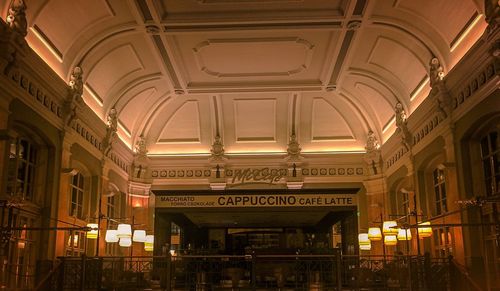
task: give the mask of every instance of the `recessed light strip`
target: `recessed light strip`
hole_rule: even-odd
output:
[[[472,21],[472,22],[469,21],[470,24],[467,25],[466,29],[462,31],[458,38],[453,42],[452,43],[450,50],[452,52],[460,45],[465,38],[475,26],[483,16],[483,14],[481,14],[477,13],[477,14],[473,20]]]
[[[103,101],[91,87],[87,83],[83,85],[85,86],[84,87],[92,98],[95,100],[100,107],[103,107]]]
[[[40,29],[39,27],[35,25],[36,26],[31,27],[30,29],[34,34],[47,48],[54,56],[60,63],[63,63],[62,55],[59,51],[54,45],[45,35]]]

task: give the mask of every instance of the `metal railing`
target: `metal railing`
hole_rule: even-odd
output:
[[[457,290],[452,279],[457,276],[450,265],[451,259],[432,259],[428,257],[394,256],[353,256],[334,254],[304,254],[282,255],[254,254],[248,255],[187,255],[152,257],[68,257],[60,258],[60,263],[44,280],[40,290],[145,290],[158,289],[171,291],[180,290],[195,290],[200,291],[222,289],[261,290],[267,289],[326,290]]]

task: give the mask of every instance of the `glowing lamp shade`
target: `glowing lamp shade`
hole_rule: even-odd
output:
[[[105,241],[109,243],[115,243],[119,241],[119,238],[117,236],[117,230],[107,230],[106,233],[105,237]]]
[[[134,230],[133,236],[132,239],[135,242],[145,242],[146,238],[146,231],[144,230]]]
[[[153,251],[154,239],[154,235],[146,235],[144,245],[144,250],[147,251]]]
[[[130,247],[132,244],[132,240],[129,236],[129,238],[123,237],[119,239],[119,245],[122,247]]]
[[[119,224],[117,230],[117,237],[121,239],[122,238],[131,238],[132,234],[131,225],[129,224]]]
[[[418,233],[420,238],[424,238],[432,236],[432,228],[430,227],[431,223],[429,222],[423,222],[418,224]],[[422,227],[423,226],[425,227]],[[429,227],[426,227],[427,226]]]
[[[399,231],[397,237],[398,240],[410,240],[412,239],[412,235],[410,229],[399,229]]]
[[[90,239],[97,239],[98,233],[98,224],[93,223],[89,223],[88,225],[87,223],[87,227],[91,228],[90,229],[87,233],[87,238]]]
[[[395,221],[384,221],[383,224],[383,230],[382,230],[384,235],[391,235],[396,236],[398,233],[397,222]]]
[[[371,244],[371,242],[368,237],[368,233],[360,233],[358,236],[359,245],[364,245]]]
[[[371,242],[370,244],[364,245],[359,245],[359,249],[362,250],[367,251],[371,250]]]
[[[379,227],[370,227],[368,230],[368,237],[370,241],[379,241],[383,238],[382,237],[381,231]]]
[[[397,239],[396,235],[385,235],[384,238],[384,244],[387,246],[395,246],[397,243]]]
[[[145,240],[145,244],[152,244],[150,245],[154,244],[154,235],[146,235]]]

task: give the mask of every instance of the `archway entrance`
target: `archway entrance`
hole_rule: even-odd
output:
[[[338,254],[357,254],[357,204],[356,193],[358,189],[340,190],[266,191],[250,190],[246,191],[204,192],[168,191],[156,193],[155,228],[155,248],[162,250],[163,254],[168,251],[173,260],[171,277],[172,285],[180,287],[193,284],[226,287],[252,287],[266,288],[308,286],[312,284],[335,285],[338,281]]]

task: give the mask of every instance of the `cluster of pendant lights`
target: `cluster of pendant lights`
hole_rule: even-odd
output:
[[[146,235],[146,230],[134,230],[133,235],[132,234],[132,229],[130,224],[119,224],[117,230],[110,229],[106,231],[105,240],[108,243],[114,243],[118,242],[121,247],[130,247],[132,244],[132,242],[143,242],[145,251],[153,251],[154,237],[153,235]],[[86,224],[91,229],[87,233],[87,238],[92,239],[96,239],[98,235],[98,224]]]
[[[383,221],[382,232],[379,227],[371,227],[368,229],[368,233],[360,233],[358,237],[359,245],[360,250],[371,250],[371,241],[381,241],[383,237],[384,245],[389,246],[395,246],[398,240],[402,241],[405,240],[411,240],[412,236],[411,229],[397,228],[397,221]],[[432,234],[432,229],[430,226],[430,222],[422,222],[424,223],[419,223],[418,232],[419,237],[422,238],[430,237]]]

